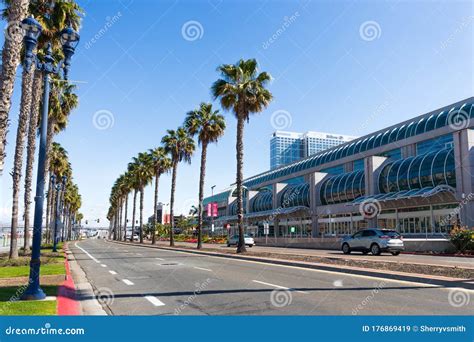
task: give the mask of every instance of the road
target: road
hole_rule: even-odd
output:
[[[92,285],[100,295],[108,313],[115,315],[354,315],[467,315],[472,314],[472,306],[458,300],[451,306],[452,298],[464,298],[472,303],[472,291],[443,288],[425,284],[396,281],[386,279],[307,269],[193,254],[182,252],[119,244],[93,239],[70,244],[70,248]]]
[[[409,254],[401,254],[397,256],[393,256],[389,253],[384,253],[378,257],[370,254],[364,255],[359,252],[354,252],[348,255],[344,255],[341,251],[335,250],[308,249],[296,248],[273,247],[259,246],[255,246],[248,250],[252,251],[283,254],[290,254],[314,256],[333,258],[339,258],[357,260],[359,261],[364,260],[373,261],[394,262],[420,264],[426,265],[427,264],[439,266],[453,266],[467,268],[474,268],[474,258],[470,257],[439,256],[433,255]],[[205,243],[202,247],[213,249],[235,249],[235,246],[229,247],[223,244],[211,244]],[[195,247],[195,243],[178,242],[176,245],[189,246]],[[164,242],[158,242],[168,247],[169,242],[162,241]],[[145,243],[149,243],[147,240]]]

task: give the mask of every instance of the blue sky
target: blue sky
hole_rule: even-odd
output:
[[[83,212],[87,220],[100,219],[103,226],[111,186],[133,155],[159,145],[166,129],[174,129],[182,123],[185,113],[204,101],[212,101],[209,89],[218,76],[216,68],[219,64],[236,62],[239,58],[257,58],[261,69],[270,72],[274,79],[269,87],[275,99],[265,112],[253,116],[245,129],[245,159],[244,172],[246,177],[269,169],[269,137],[276,128],[298,131],[316,130],[352,135],[363,135],[460,100],[473,95],[473,49],[472,44],[474,17],[472,3],[468,1],[229,1],[214,0],[189,1],[102,0],[79,2],[86,12],[81,29],[81,40],[69,77],[77,82],[80,106],[72,115],[68,129],[56,138],[68,151],[83,199]],[[206,187],[226,188],[235,178],[235,120],[231,113],[226,113],[228,128],[220,143],[209,148]],[[20,86],[18,81],[15,89],[5,173],[0,180],[0,225],[9,222],[12,160],[17,118]],[[197,198],[200,150],[197,150],[191,165],[179,165],[176,197],[178,212],[187,212]],[[169,202],[170,176],[162,176],[159,200]],[[146,191],[145,217],[152,214],[152,190],[150,186]],[[272,121],[272,113],[283,111],[285,121]],[[111,118],[103,127],[99,117]]]

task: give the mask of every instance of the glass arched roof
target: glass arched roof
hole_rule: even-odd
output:
[[[468,101],[461,105],[455,106],[448,110],[444,110],[437,114],[428,114],[411,120],[398,125],[355,140],[333,148],[329,150],[318,153],[296,162],[246,179],[243,184],[247,187],[252,188],[262,183],[284,177],[290,174],[319,166],[329,162],[382,146],[397,141],[416,135],[420,134],[452,124],[453,130],[457,127],[462,127],[463,125],[455,124],[461,119],[474,119],[474,99]]]

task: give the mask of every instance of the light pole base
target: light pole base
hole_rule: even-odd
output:
[[[42,300],[46,298],[46,295],[40,287],[36,287],[36,288],[29,286],[26,290],[21,296],[20,299],[23,300]]]

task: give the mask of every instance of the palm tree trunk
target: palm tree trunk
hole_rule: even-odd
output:
[[[238,220],[239,240],[237,248],[237,253],[242,253],[246,252],[245,241],[244,236],[243,213],[243,193],[242,189],[243,175],[243,148],[244,150],[243,139],[244,125],[245,121],[244,116],[238,114],[237,123],[237,138],[236,147],[237,169],[236,179],[237,197],[237,214]]]
[[[139,219],[140,231],[140,243],[143,243],[143,213],[144,191],[144,187],[140,188],[140,215]]]
[[[137,190],[135,188],[134,193],[133,202],[132,219],[132,228],[131,232],[130,241],[134,242],[133,241],[133,238],[135,225],[136,209],[136,208]]]
[[[170,231],[170,246],[174,246],[174,233],[173,228],[174,230],[174,202],[176,183],[176,179],[178,162],[177,160],[173,160],[172,179],[171,193],[170,200],[170,226],[171,224]]]
[[[36,145],[36,133],[38,125],[39,106],[42,90],[42,80],[41,73],[37,71],[34,74],[34,79],[32,89],[33,89],[30,110],[30,116],[28,132],[28,137],[25,180],[24,193],[24,229],[25,233],[24,248],[25,251],[29,250],[30,224],[30,214],[31,196],[33,173],[33,168]]]
[[[48,186],[47,197],[46,216],[46,220],[45,225],[46,223],[47,238],[47,242],[50,242],[51,235],[50,222],[50,217],[52,205],[51,206],[52,200],[52,184],[51,177],[49,177],[48,180]]]
[[[24,69],[22,75],[22,89],[20,109],[19,119],[18,123],[16,141],[14,160],[14,166],[12,174],[13,182],[12,216],[11,225],[11,240],[9,258],[14,259],[18,258],[17,233],[18,226],[19,198],[21,181],[25,140],[30,112],[32,79],[32,73]]]
[[[20,54],[22,46],[23,37],[19,25],[27,14],[29,0],[19,0],[15,1],[11,1],[7,11],[8,17],[6,18],[8,23],[2,53],[2,68],[0,76],[0,175],[2,175],[5,155],[6,138],[8,127],[8,117],[11,105],[11,99],[13,92],[17,68],[20,61]],[[16,32],[14,32],[16,28],[14,25],[18,25]]]
[[[124,223],[124,232],[123,241],[126,241],[127,227],[127,223],[128,205],[128,200],[129,194],[127,193],[125,200],[125,206]]]
[[[160,175],[159,170],[157,170],[155,176],[155,180],[154,199],[154,211],[153,218],[152,237],[152,244],[156,244],[156,235],[157,217],[158,201],[159,183],[159,179]]]
[[[199,189],[199,195],[198,218],[198,234],[197,249],[202,249],[202,238],[203,216],[203,198],[204,194],[205,176],[206,169],[207,149],[207,143],[203,141],[202,145],[201,158],[200,172]]]

